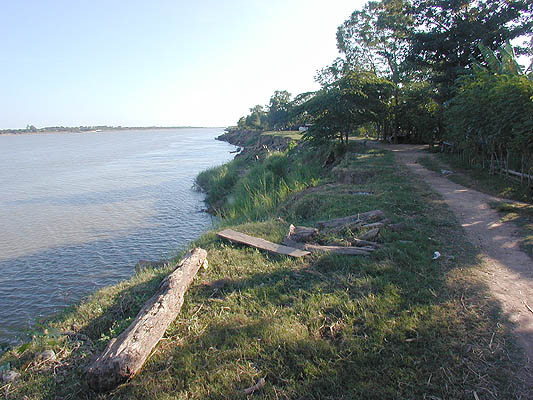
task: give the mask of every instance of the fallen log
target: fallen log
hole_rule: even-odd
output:
[[[340,218],[333,219],[326,221],[318,221],[315,225],[318,229],[335,230],[342,229],[346,227],[356,226],[374,221],[383,219],[384,215],[383,211],[379,210],[376,210]]]
[[[367,232],[360,237],[361,240],[370,241],[375,240],[377,237],[379,233],[379,228],[376,228],[372,229]]]
[[[316,228],[299,226],[295,226],[291,224],[289,230],[288,237],[293,240],[297,242],[309,242],[313,240],[318,235],[318,231]]]
[[[96,391],[108,391],[130,379],[138,373],[153,349],[162,337],[170,323],[174,321],[181,309],[184,299],[184,295],[201,266],[206,264],[207,251],[196,247],[184,257],[176,269],[162,281],[157,292],[145,304],[129,327],[117,337],[110,341],[103,352],[95,361],[91,363],[87,371],[88,385]]]
[[[360,228],[369,229],[377,229],[381,228],[385,226],[385,224],[381,222],[377,222],[375,223],[365,224],[360,226]]]
[[[382,247],[378,243],[366,240],[356,238],[352,238],[348,240],[353,246],[360,247],[370,246],[371,247]]]
[[[299,243],[285,237],[282,243],[289,246],[310,252],[315,253],[328,253],[342,255],[368,255],[376,249],[373,247],[355,247],[333,246],[325,246],[313,244],[305,243]]]
[[[296,257],[302,257],[310,254],[310,251],[302,251],[301,249],[282,245],[241,233],[230,229],[226,229],[218,233],[216,235],[232,242],[247,245],[262,250],[275,254]]]

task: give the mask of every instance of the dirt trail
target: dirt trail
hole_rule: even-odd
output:
[[[526,364],[520,374],[531,388],[533,385],[533,260],[519,249],[518,237],[518,228],[512,222],[501,223],[498,213],[489,207],[489,202],[502,200],[457,184],[437,173],[429,170],[416,162],[418,158],[429,153],[420,153],[428,146],[412,145],[385,145],[379,146],[394,152],[398,160],[408,166],[410,170],[420,177],[442,196],[447,204],[456,215],[472,243],[478,247],[487,266],[484,278],[487,285],[499,301],[504,312],[513,324],[518,343],[522,346],[526,357]]]

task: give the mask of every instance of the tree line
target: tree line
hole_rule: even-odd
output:
[[[318,72],[315,78],[322,86],[319,91],[300,94],[294,98],[286,91],[275,91],[267,106],[257,105],[237,123],[240,129],[291,129],[306,124],[310,126],[304,137],[314,142],[346,141],[349,135],[364,134],[393,142],[401,140],[421,143],[446,142],[456,151],[466,152],[473,161],[529,170],[532,165],[533,143],[533,76],[532,65],[526,68],[518,64],[517,55],[533,56],[533,3],[529,0],[383,0],[367,2],[361,10],[356,10],[339,26],[336,34],[339,57]],[[520,38],[524,44],[512,47],[509,41]]]

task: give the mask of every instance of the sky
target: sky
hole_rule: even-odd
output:
[[[185,1],[177,0],[112,0],[100,1],[21,0],[3,2],[0,17],[0,129],[52,126],[92,126],[96,125],[131,126],[232,126],[256,104],[266,105],[275,90],[287,90],[293,95],[319,88],[314,79],[316,71],[330,64],[338,55],[335,36],[337,27],[355,10],[363,7],[364,0],[268,0]]]

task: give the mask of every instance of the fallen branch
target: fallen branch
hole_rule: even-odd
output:
[[[373,247],[356,247],[334,246],[325,246],[313,244],[296,242],[286,237],[285,236],[282,243],[288,246],[310,252],[315,253],[327,253],[343,255],[368,255],[376,249]]]
[[[353,246],[362,247],[370,246],[371,247],[381,247],[381,245],[375,242],[362,239],[354,238],[352,238],[348,240]]]
[[[375,228],[370,230],[361,236],[361,239],[364,240],[368,241],[375,240],[379,234],[379,228]]]
[[[162,281],[156,294],[147,301],[130,326],[116,338],[110,341],[104,351],[88,368],[87,377],[90,387],[97,391],[107,391],[130,379],[138,373],[153,349],[161,339],[167,328],[180,312],[184,299],[184,295],[201,266],[206,264],[207,251],[196,247],[184,257],[174,272]]]
[[[255,391],[259,390],[265,386],[266,382],[264,378],[260,378],[258,382],[254,385],[248,388],[244,389],[244,393],[245,395],[249,395],[255,392]]]
[[[326,221],[321,221],[317,222],[315,226],[320,229],[333,230],[340,230],[345,228],[349,228],[353,229],[361,225],[370,223],[370,222],[383,219],[384,215],[383,211],[379,210],[375,210],[364,213],[349,216],[340,218],[333,219]]]

